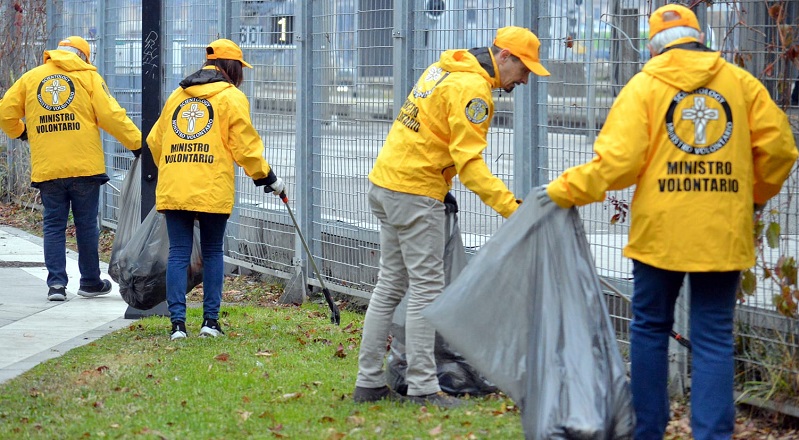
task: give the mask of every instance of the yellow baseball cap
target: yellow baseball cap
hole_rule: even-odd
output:
[[[244,60],[242,51],[238,45],[229,39],[219,39],[210,43],[206,49],[206,56],[207,60],[222,59],[236,60],[241,62],[244,67],[252,68],[252,66]]]
[[[87,41],[81,37],[77,36],[71,36],[61,40],[58,44],[58,46],[65,46],[72,47],[80,51],[84,55],[87,62],[90,62],[91,59],[90,54],[90,47]]]
[[[676,4],[669,4],[655,10],[651,15],[649,19],[649,39],[661,31],[672,28],[684,26],[693,28],[701,32],[701,30],[696,16],[692,10],[684,6]],[[676,19],[664,20],[664,16],[667,12],[672,17],[677,17]]]
[[[540,42],[536,36],[528,29],[514,26],[509,26],[498,29],[496,37],[493,44],[500,48],[509,50],[514,56],[518,57],[529,70],[539,76],[549,76],[550,72],[546,70],[540,62],[539,52]]]

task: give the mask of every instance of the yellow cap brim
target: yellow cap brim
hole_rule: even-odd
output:
[[[246,62],[247,61],[241,60],[240,61],[244,67],[251,68],[253,68],[253,66]]]
[[[539,76],[550,76],[550,72],[546,69],[544,67],[541,63],[526,59],[522,59],[525,66],[533,73]]]

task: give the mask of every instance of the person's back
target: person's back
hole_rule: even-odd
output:
[[[772,156],[763,154],[761,148],[777,143],[791,144],[790,131],[778,131],[788,122],[760,82],[746,71],[725,61],[719,54],[696,42],[678,44],[652,58],[628,84],[617,100],[622,104],[628,100],[637,101],[640,112],[609,119],[608,128],[625,134],[620,140],[632,148],[637,145],[649,145],[648,150],[638,149],[621,160],[627,163],[638,161],[633,168],[644,172],[626,176],[636,184],[636,194],[631,207],[636,219],[631,223],[630,238],[624,256],[680,271],[721,271],[747,268],[754,264],[752,209],[753,203],[762,204],[778,192],[784,172],[790,169],[790,157],[782,153]],[[779,171],[761,173],[760,168]],[[637,128],[628,131],[630,123]]]
[[[110,281],[101,279],[99,267],[97,218],[100,186],[109,180],[105,170],[105,157],[99,132],[100,128],[105,129],[138,157],[141,149],[141,133],[112,96],[104,82],[90,62],[90,45],[82,37],[72,36],[60,41],[57,49],[44,52],[44,64],[25,73],[6,93],[0,103],[0,128],[9,136],[31,142],[31,185],[39,189],[44,209],[43,224],[45,261],[48,271],[48,300],[63,301],[67,298],[66,288],[68,281],[65,258],[65,230],[70,210],[74,220],[78,245],[78,263],[81,275],[78,295],[92,297],[109,293],[112,287]]]
[[[31,146],[31,182],[36,183],[58,178],[92,176],[105,173],[105,163],[99,128],[109,132],[130,150],[139,150],[141,143],[141,134],[137,127],[127,118],[126,113],[110,95],[95,66],[86,62],[74,53],[63,50],[45,51],[43,64],[27,72],[9,90],[4,98],[3,108],[15,110],[0,113],[0,125],[7,133],[21,129],[19,120],[23,115],[26,120],[27,138]]]
[[[603,200],[606,191],[637,185],[631,208],[630,238],[623,254],[633,260],[632,320],[630,326],[631,386],[636,417],[635,440],[662,439],[670,415],[667,389],[669,336],[674,322],[675,304],[684,283],[689,283],[689,318],[692,343],[691,370],[691,428],[696,440],[729,440],[734,430],[733,378],[734,374],[733,341],[734,310],[741,271],[754,265],[753,215],[756,206],[762,206],[779,191],[795,163],[798,154],[787,118],[772,100],[764,86],[750,74],[730,64],[704,46],[704,38],[694,12],[682,6],[670,4],[657,9],[650,17],[650,51],[653,57],[619,94],[594,145],[596,155],[591,162],[570,168],[547,186],[546,194],[562,208]]]

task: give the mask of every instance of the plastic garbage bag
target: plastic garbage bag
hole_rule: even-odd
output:
[[[513,399],[520,406],[525,437],[531,439],[631,439],[634,420],[625,365],[621,356],[580,217],[576,209],[564,210],[551,203],[540,206],[535,202],[540,189],[536,187],[517,211],[475,255],[461,273],[423,313],[440,333],[468,362]]]
[[[119,223],[115,235],[108,272],[112,279],[119,284],[120,294],[129,306],[142,310],[148,310],[166,300],[166,271],[169,249],[169,241],[165,217],[153,208],[143,222],[139,223],[141,203],[140,180],[141,176],[139,158],[135,158],[124,181],[121,196]],[[187,292],[202,282],[202,263],[199,227],[195,222],[193,238],[193,246],[188,273]]]
[[[118,221],[113,243],[108,272],[112,279],[118,283],[119,273],[119,253],[130,240],[134,232],[141,222],[141,183],[140,158],[136,157],[133,161],[123,182],[119,200],[121,201],[119,208]]]
[[[443,339],[440,334],[436,334],[434,353],[437,369],[437,375],[441,389],[449,394],[456,395],[483,395],[496,392],[497,388],[466,362],[466,360]],[[407,295],[396,308],[390,332],[392,340],[387,360],[386,378],[388,386],[403,395],[407,393],[406,373],[407,369],[407,362],[405,344],[405,321],[407,306]],[[445,285],[449,284],[461,271],[465,267],[467,262],[466,255],[462,241],[456,212],[448,211],[446,217],[445,232],[446,240],[444,254]]]

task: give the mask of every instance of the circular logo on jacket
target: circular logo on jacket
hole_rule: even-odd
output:
[[[478,124],[484,122],[488,117],[488,105],[484,99],[478,98],[472,98],[468,103],[465,109],[466,118],[473,123]]]
[[[175,134],[181,138],[187,140],[194,140],[206,134],[212,127],[214,120],[213,108],[208,100],[193,97],[185,100],[178,105],[172,116],[172,127]]]
[[[718,151],[728,143],[732,135],[733,129],[733,122],[731,109],[728,102],[719,92],[706,88],[701,88],[691,92],[679,92],[671,101],[666,115],[665,126],[669,140],[679,149],[689,154],[700,155],[706,155]]]
[[[70,77],[62,74],[55,74],[45,77],[40,83],[37,90],[37,99],[41,106],[50,111],[61,111],[70,105],[74,98],[75,94],[75,87]]]

